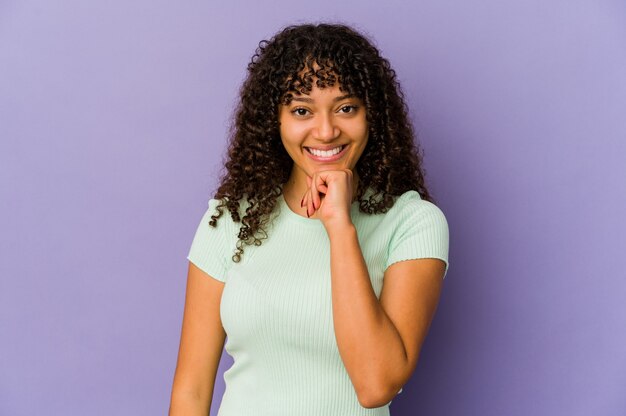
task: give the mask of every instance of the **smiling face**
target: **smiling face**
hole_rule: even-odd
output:
[[[280,136],[286,150],[295,162],[287,185],[303,192],[307,189],[306,174],[310,176],[317,171],[341,169],[346,168],[352,170],[355,181],[354,191],[356,188],[357,174],[355,167],[366,146],[369,132],[366,117],[366,109],[362,100],[354,96],[350,96],[340,90],[337,84],[320,89],[313,83],[313,88],[308,95],[294,94],[290,105],[279,105]]]

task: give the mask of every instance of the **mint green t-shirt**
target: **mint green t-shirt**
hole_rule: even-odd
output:
[[[340,355],[334,334],[332,311],[329,238],[321,220],[301,216],[291,210],[281,194],[269,226],[265,228],[268,236],[260,246],[245,246],[240,264],[231,261],[241,223],[234,223],[225,207],[215,229],[208,224],[219,201],[211,199],[196,232],[187,258],[211,277],[225,283],[220,306],[221,320],[227,335],[225,350],[235,361],[224,374],[225,390],[217,416],[250,416],[389,415],[389,403],[381,407],[369,409],[361,406]],[[359,212],[358,200],[351,205],[351,215],[376,296],[380,298],[385,268],[398,261],[422,258],[439,258],[447,264],[444,278],[448,270],[449,231],[445,216],[437,206],[421,198],[418,192],[411,190],[396,198],[395,204],[387,213],[371,215]],[[246,200],[241,202],[240,214],[245,213]]]

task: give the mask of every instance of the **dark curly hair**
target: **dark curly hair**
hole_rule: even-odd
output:
[[[421,149],[414,140],[415,136],[402,90],[390,64],[367,38],[347,25],[322,23],[287,26],[270,40],[261,40],[247,68],[248,74],[240,89],[240,98],[231,127],[226,161],[223,167],[220,183],[214,198],[221,201],[209,223],[214,228],[224,206],[228,209],[234,222],[243,224],[239,232],[233,262],[239,262],[243,251],[243,244],[261,246],[257,231],[267,239],[266,226],[292,170],[293,161],[283,146],[279,131],[278,109],[280,104],[289,104],[294,94],[311,92],[313,78],[318,79],[316,84],[320,89],[338,83],[340,90],[356,95],[364,101],[369,129],[368,143],[355,167],[359,178],[356,194],[360,211],[369,214],[385,213],[393,206],[395,197],[409,190],[416,190],[424,200],[434,202],[425,185]],[[248,204],[243,220],[239,214],[240,202],[245,197]],[[367,199],[362,198],[368,186],[373,191]]]

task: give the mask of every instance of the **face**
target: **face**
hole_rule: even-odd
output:
[[[279,105],[280,132],[282,143],[294,162],[290,182],[297,187],[301,188],[306,185],[306,173],[310,176],[317,171],[347,168],[353,171],[353,177],[358,180],[355,167],[367,144],[369,130],[366,119],[366,109],[362,100],[341,91],[337,85],[320,89],[313,83],[313,88],[309,95],[294,94],[293,99],[289,105]],[[323,149],[328,151],[320,153]]]

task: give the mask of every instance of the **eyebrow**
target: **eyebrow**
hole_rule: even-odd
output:
[[[335,102],[343,100],[343,99],[355,97],[355,95],[353,94],[344,94],[346,95],[339,96],[333,99],[333,102]],[[314,102],[314,100],[310,98],[300,98],[294,97],[293,96],[292,101],[299,101],[303,102],[312,103]]]

